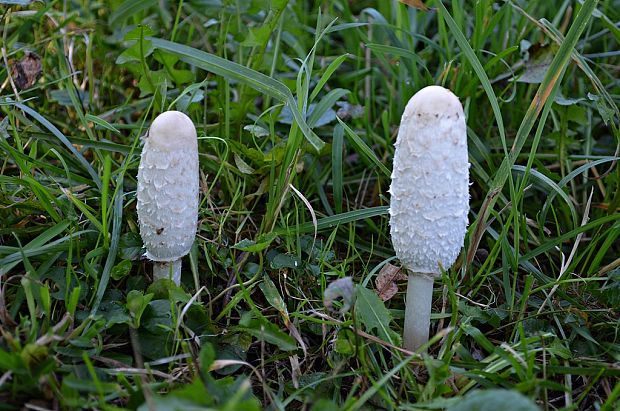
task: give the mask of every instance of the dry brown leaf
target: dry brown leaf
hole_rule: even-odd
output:
[[[25,56],[20,60],[12,65],[12,70],[11,75],[17,88],[23,90],[33,86],[42,72],[41,58],[37,54],[30,52],[26,52]]]
[[[398,0],[402,3],[411,7],[413,7],[420,10],[427,11],[430,9],[426,6],[423,1],[419,0]]]
[[[380,298],[384,302],[390,299],[397,293],[398,289],[396,283],[392,282],[386,282],[385,284],[381,284],[381,289],[378,288],[377,291]]]
[[[304,358],[308,357],[307,356],[307,348],[305,344],[301,335],[293,323],[287,318],[285,318],[284,322],[286,327],[289,331],[290,335],[299,343],[302,348],[304,354]]]
[[[407,276],[402,272],[400,267],[387,263],[382,268],[375,281],[378,296],[385,302],[393,297],[398,292],[398,288],[396,281],[406,280]]]

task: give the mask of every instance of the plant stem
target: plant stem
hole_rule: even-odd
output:
[[[430,322],[430,315],[432,302],[433,280],[432,278],[424,274],[409,272],[406,299],[404,331],[404,348],[411,351],[417,351],[420,347],[428,342]]]
[[[153,282],[163,278],[169,279],[173,281],[177,286],[180,285],[181,273],[181,258],[173,261],[167,262],[153,262]]]

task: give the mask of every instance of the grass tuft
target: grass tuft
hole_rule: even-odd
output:
[[[620,205],[619,12],[615,0],[536,2],[510,1],[328,1],[184,1],[117,0],[109,2],[5,2],[1,11],[0,124],[0,390],[6,409],[192,409],[245,410],[473,409],[480,406],[534,410],[616,410],[620,401]],[[470,226],[460,260],[435,282],[428,355],[402,350],[405,282],[401,279],[389,236],[389,187],[394,144],[404,106],[415,91],[432,84],[445,85],[461,98],[467,117],[471,189]],[[151,263],[144,259],[135,206],[136,180],[142,137],[157,114],[169,108],[186,112],[197,126],[201,166],[199,227],[179,288],[165,279],[152,283]]]

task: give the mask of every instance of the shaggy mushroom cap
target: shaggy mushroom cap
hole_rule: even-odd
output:
[[[178,111],[167,111],[157,116],[151,125],[147,137],[150,141],[152,145],[157,146],[158,149],[167,151],[192,148],[197,146],[197,136],[195,126],[189,117],[183,113]]]
[[[185,114],[175,111],[169,111],[161,114],[154,120],[145,139],[138,173],[137,208],[140,231],[146,250],[146,257],[153,261],[171,261],[181,258],[189,252],[196,236],[199,195],[199,174],[196,130],[192,122]]]
[[[436,277],[440,272],[440,265],[446,269],[454,263],[462,247],[468,222],[469,200],[469,168],[465,119],[461,103],[451,91],[439,86],[430,86],[421,90],[410,99],[403,114],[396,143],[391,185],[390,216],[391,237],[396,254],[404,266],[411,272]]]

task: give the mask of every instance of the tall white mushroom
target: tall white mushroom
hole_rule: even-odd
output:
[[[146,250],[146,257],[154,262],[153,271],[154,280],[162,278],[169,278],[179,285],[181,274],[181,258],[188,253],[195,239],[197,227],[199,194],[199,174],[197,136],[195,127],[189,117],[179,111],[168,111],[161,114],[153,121],[145,139],[138,172],[137,201],[137,210],[141,236]]]
[[[469,168],[465,120],[461,102],[451,91],[439,86],[429,86],[421,90],[412,97],[405,108],[396,142],[390,194],[390,221],[392,242],[397,256],[408,273],[408,283],[406,299],[404,331],[404,347],[414,352],[428,341],[432,298],[433,280],[440,275],[440,267],[447,269],[454,263],[463,245],[468,220],[469,202]]]

